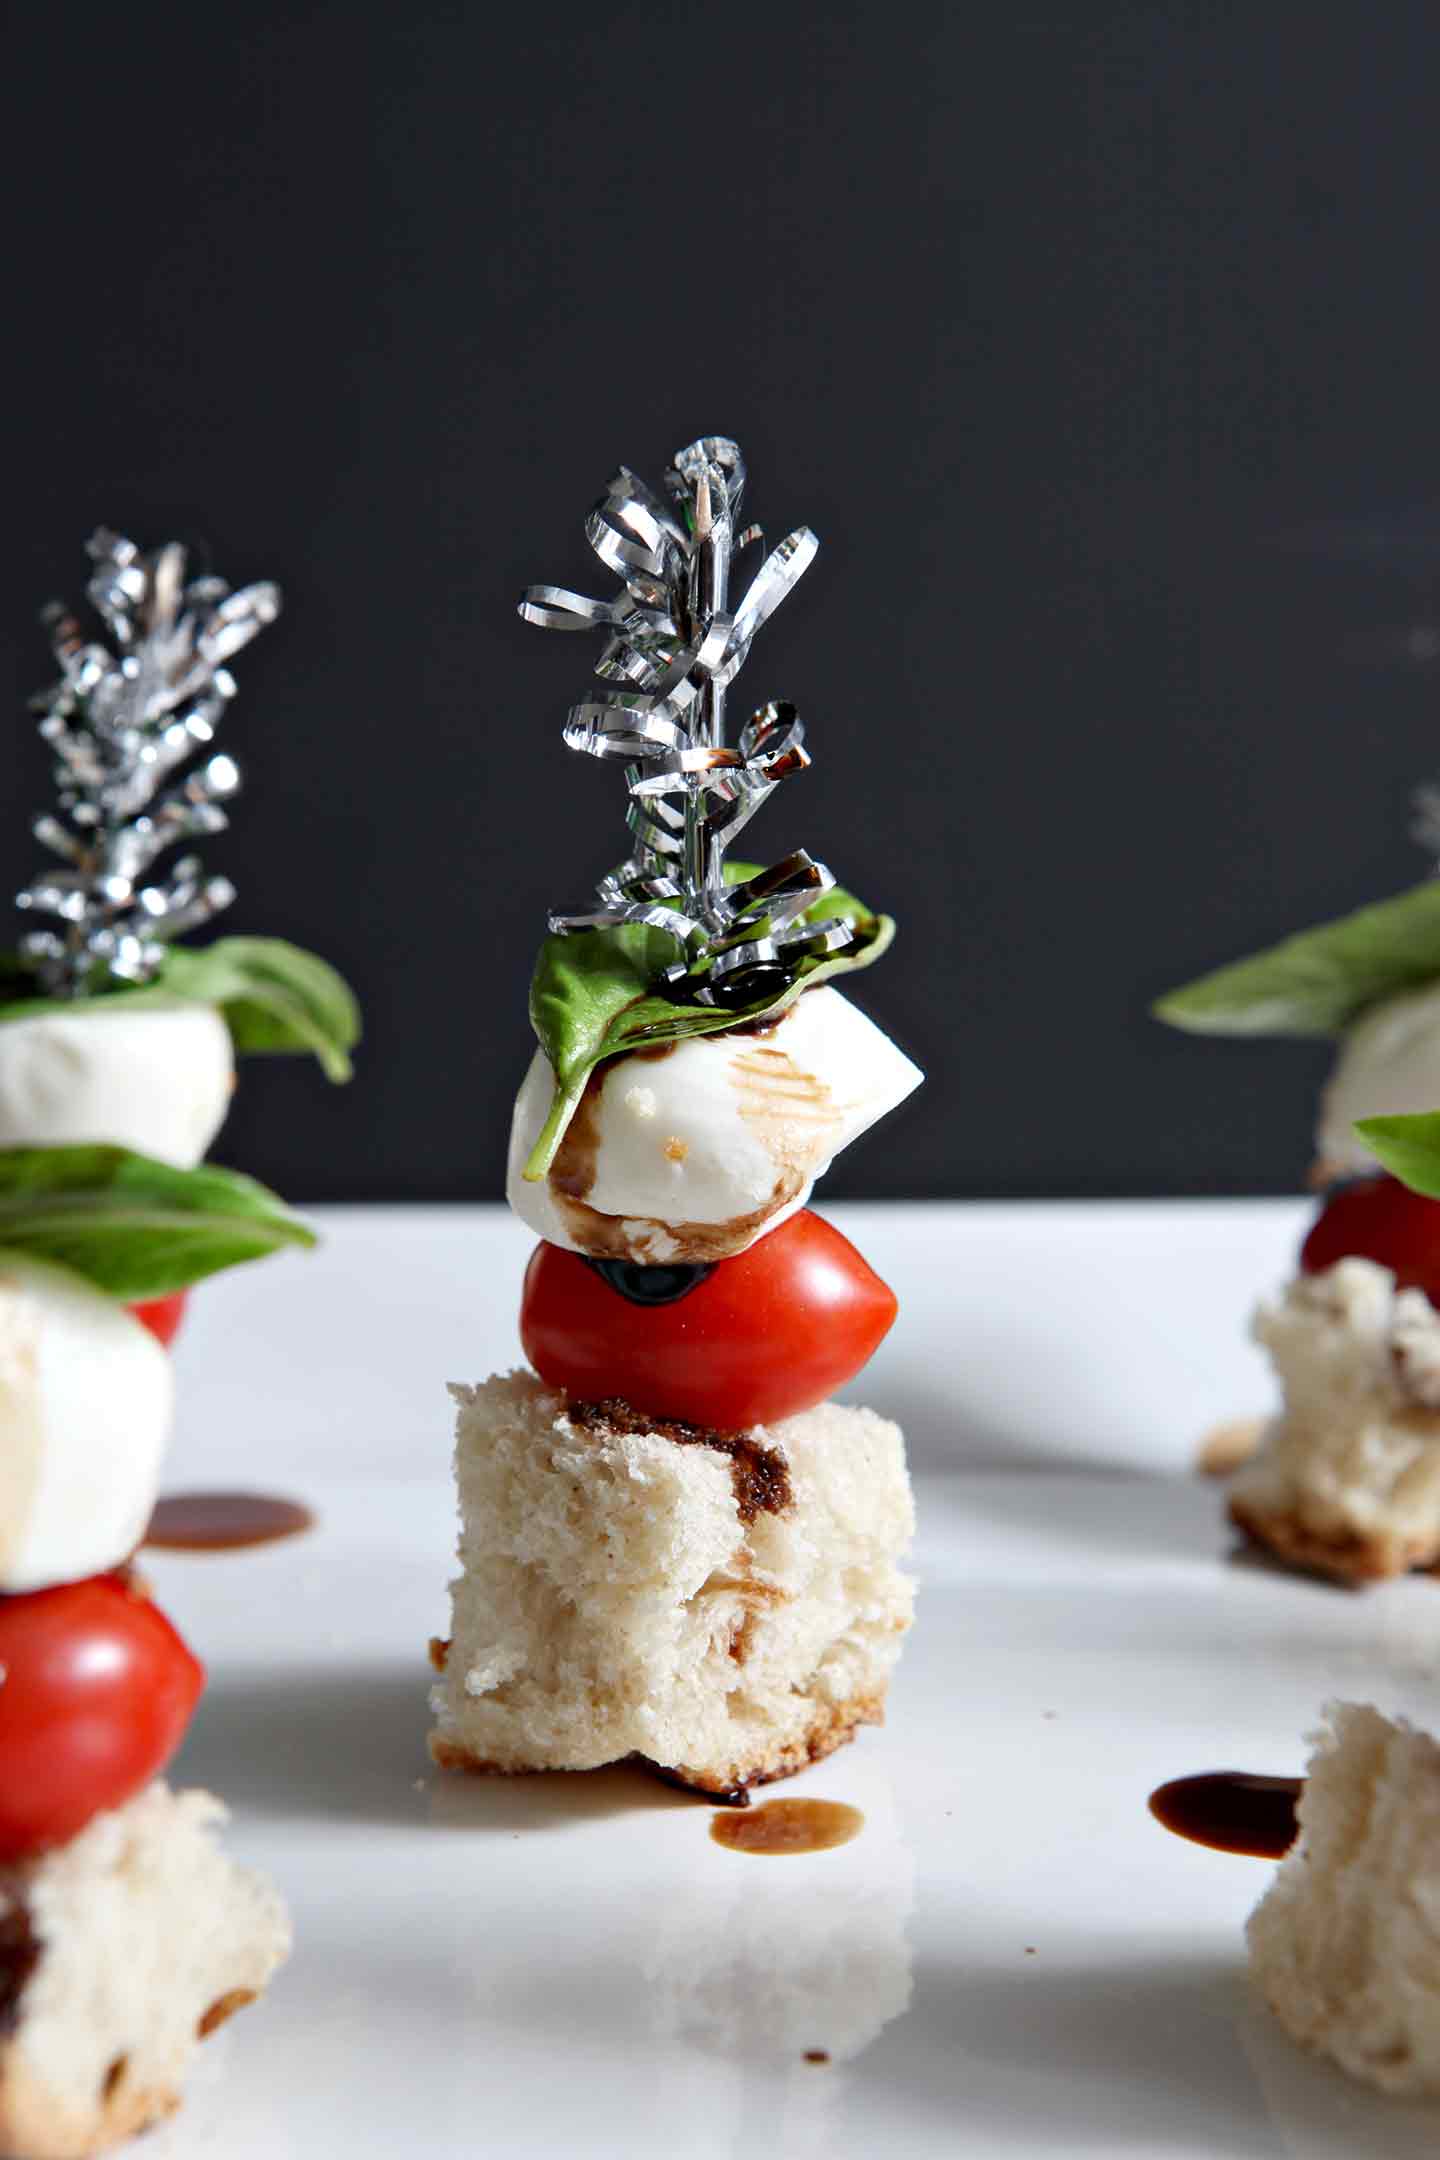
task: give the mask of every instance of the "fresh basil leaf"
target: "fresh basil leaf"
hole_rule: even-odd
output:
[[[1432,1199],[1440,1199],[1440,1111],[1417,1114],[1397,1114],[1371,1117],[1356,1122],[1354,1129],[1385,1168],[1414,1191]]]
[[[329,1080],[342,1083],[351,1077],[350,1053],[361,1036],[358,1002],[340,974],[319,957],[280,939],[232,937],[199,948],[171,947],[158,982],[167,993],[220,1006],[238,1053],[313,1052]]]
[[[66,1266],[115,1296],[130,1302],[167,1295],[220,1270],[267,1255],[287,1245],[314,1246],[316,1234],[266,1187],[243,1175],[208,1164],[187,1171],[119,1147],[77,1146],[0,1151],[0,1247]]]
[[[680,955],[679,940],[640,924],[551,935],[542,943],[531,984],[529,1015],[556,1078],[549,1114],[523,1171],[528,1182],[546,1177],[593,1069],[607,1059],[733,1028],[784,1011],[802,991],[834,976],[870,965],[888,948],[896,929],[892,918],[875,915],[852,895],[836,888],[806,912],[810,921],[843,916],[859,925],[864,941],[854,952],[812,956],[801,963],[797,980],[778,996],[760,997],[748,1006],[724,1009],[676,1003],[653,989],[660,972]],[[758,873],[755,865],[736,863],[726,865],[728,881],[735,883]]]
[[[1440,979],[1440,879],[1433,880],[1316,928],[1294,935],[1261,953],[1219,969],[1161,998],[1152,1008],[1158,1019],[1191,1032],[1238,1035],[1328,1036],[1340,1033],[1375,1002]]]
[[[44,1005],[69,1012],[173,1004],[177,999],[220,1007],[238,1053],[313,1052],[329,1080],[342,1082],[351,1078],[350,1052],[360,1038],[360,1016],[355,997],[338,972],[316,955],[278,939],[233,937],[200,947],[170,946],[155,978],[144,986],[103,988],[86,997],[52,1001],[17,965],[12,976],[0,958],[0,1022],[33,1016]],[[31,985],[28,996],[21,991],[27,978]]]

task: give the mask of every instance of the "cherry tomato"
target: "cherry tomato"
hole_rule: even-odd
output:
[[[162,1297],[131,1304],[129,1308],[135,1315],[163,1345],[168,1347],[177,1333],[183,1319],[189,1296],[188,1290],[181,1290]]]
[[[720,1430],[739,1430],[795,1414],[824,1400],[864,1366],[894,1322],[896,1297],[843,1235],[818,1216],[802,1210],[738,1256],[723,1260],[673,1303],[638,1303],[620,1293],[586,1259],[548,1243],[539,1244],[527,1267],[519,1328],[525,1352],[543,1380],[582,1400],[617,1396],[645,1412]]]
[[[1440,1305],[1440,1203],[1416,1194],[1389,1174],[1379,1173],[1341,1186],[1330,1195],[1302,1245],[1300,1265],[1304,1273],[1319,1273],[1345,1257],[1365,1257],[1393,1270],[1400,1288],[1414,1287],[1423,1291],[1433,1304]]]
[[[70,1839],[101,1811],[121,1805],[159,1773],[179,1745],[204,1683],[204,1669],[157,1607],[114,1574],[0,1599],[0,1863],[14,1861]]]

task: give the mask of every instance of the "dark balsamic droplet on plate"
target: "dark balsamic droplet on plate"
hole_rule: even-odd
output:
[[[275,1495],[248,1492],[198,1491],[168,1495],[158,1500],[143,1541],[146,1547],[191,1551],[231,1551],[264,1544],[299,1534],[315,1526],[315,1513],[302,1503]]]
[[[657,1306],[675,1303],[688,1294],[711,1274],[714,1263],[666,1265],[644,1265],[630,1261],[584,1256],[587,1264],[615,1291],[630,1302],[643,1306]]]
[[[1187,1840],[1218,1850],[1244,1855],[1278,1859],[1287,1852],[1298,1834],[1297,1806],[1303,1783],[1298,1777],[1267,1776],[1234,1771],[1219,1771],[1174,1779],[1156,1789],[1149,1798],[1150,1811],[1164,1827]]]

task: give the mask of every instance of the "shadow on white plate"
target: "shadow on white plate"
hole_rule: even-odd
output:
[[[1263,1545],[1234,1529],[1230,1529],[1231,1543],[1223,1557],[1225,1567],[1245,1573],[1304,1583],[1339,1598],[1356,1599],[1374,1590],[1374,1583],[1357,1584],[1344,1582],[1318,1568],[1308,1568],[1283,1559]]]
[[[440,1772],[427,1756],[429,1668],[418,1662],[358,1671],[329,1666],[223,1671],[213,1680],[172,1774],[172,1781],[202,1784],[220,1793],[238,1817],[412,1825],[426,1822],[473,1831],[536,1831],[615,1813],[677,1808],[705,1812],[705,1803],[630,1765],[582,1774],[497,1778]]]
[[[1073,1944],[1047,1950],[1042,1933],[1030,1956],[1022,1948],[1016,1970],[918,1967],[914,2010],[904,2029],[855,2067],[856,2099],[863,2099],[862,2080],[904,2077],[910,2109],[948,2114],[959,2130],[957,2150],[1042,2152],[1290,2155],[1297,2160],[1417,2160],[1436,2151],[1440,2113],[1368,2092],[1294,2047],[1250,1991],[1241,1950],[1231,1959],[1123,1951],[1106,1964],[1078,1963]],[[892,2057],[897,2043],[905,2045],[903,2068]]]
[[[1136,1465],[1119,1452],[1109,1459],[1062,1445],[1046,1446],[1000,1421],[981,1404],[957,1403],[953,1387],[944,1395],[903,1373],[886,1373],[883,1386],[863,1374],[841,1392],[841,1401],[865,1404],[902,1426],[911,1471],[1008,1470],[1103,1477],[1136,1473]]]
[[[1081,2153],[1211,2156],[1221,2153],[1280,2154],[1264,2103],[1235,2039],[1238,1962],[1118,1952],[1112,1963],[1078,1962],[1074,1947],[1047,1948],[1042,1932],[1030,1954],[1017,1942],[1015,1970],[919,1962],[912,2015],[854,2069],[851,2106],[885,2111],[888,2088],[903,2080],[907,2111],[919,2126],[948,2120],[954,2125],[956,2152]]]
[[[1393,2100],[1359,2086],[1330,2063],[1308,2055],[1291,2042],[1262,2002],[1250,1993],[1239,2024],[1240,2039],[1288,2153],[1302,2160],[1405,2160],[1430,2160],[1440,2145],[1440,2107]]]
[[[1105,1474],[1068,1475],[1064,1485],[997,1473],[969,1477],[955,1487],[956,1501],[970,1525],[982,1522],[1016,1542],[1016,1549],[1033,1560],[1039,1550],[1053,1548],[1068,1569],[1079,1571],[1097,1562],[1108,1567],[1137,1561],[1148,1566],[1209,1564],[1222,1558],[1230,1538],[1213,1490],[1182,1478],[1113,1469]]]

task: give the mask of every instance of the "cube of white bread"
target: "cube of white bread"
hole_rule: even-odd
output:
[[[1238,1525],[1285,1558],[1352,1582],[1386,1577],[1440,1561],[1440,1316],[1419,1289],[1397,1290],[1393,1271],[1363,1258],[1346,1258],[1321,1273],[1296,1277],[1277,1302],[1259,1309],[1253,1334],[1268,1351],[1284,1392],[1283,1412],[1267,1427],[1259,1449],[1230,1487],[1230,1513]]]
[[[0,1250],[0,1594],[24,1592],[110,1570],[129,1558],[142,1538],[153,1507],[174,1407],[170,1356],[143,1324],[118,1301],[66,1269]]]
[[[743,1435],[723,1435],[644,1416],[622,1404],[578,1405],[524,1371],[451,1390],[458,1406],[456,1464],[462,1524],[451,1641],[444,1651],[430,1751],[442,1767],[502,1772],[591,1768],[635,1754],[697,1788],[724,1793],[797,1770],[882,1718],[886,1687],[912,1612],[913,1584],[896,1566],[914,1531],[901,1432],[868,1410],[829,1404]]]
[[[1300,1835],[1247,1926],[1253,1976],[1284,2028],[1301,2045],[1328,2056],[1350,2075],[1393,2094],[1440,2095],[1440,1747],[1431,1737],[1364,1704],[1329,1705],[1299,1802]]]
[[[70,1842],[31,1861],[0,1867],[0,2152],[9,2160],[71,2160],[104,2150],[173,2111],[180,2104],[182,2076],[200,2040],[261,1991],[289,1950],[290,1932],[283,1904],[271,1886],[227,1859],[214,1834],[226,1811],[211,1795],[153,1784],[123,1808],[100,1815]]]

